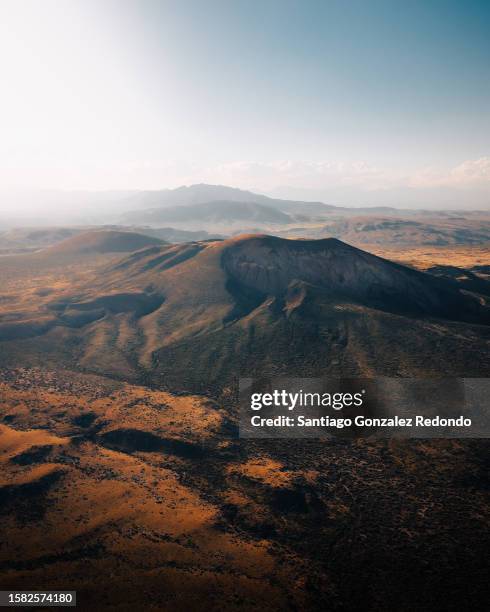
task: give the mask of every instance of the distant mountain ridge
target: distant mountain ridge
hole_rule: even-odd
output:
[[[214,201],[225,201],[237,203],[254,203],[284,210],[295,205],[305,205],[317,207],[325,210],[334,209],[338,207],[320,202],[308,202],[279,199],[245,190],[222,185],[197,184],[188,186],[182,186],[175,189],[170,189],[138,192],[125,199],[125,205],[133,201],[138,208],[158,208],[176,206],[188,206],[202,204]]]
[[[150,209],[141,211],[135,211],[124,215],[124,220],[136,223],[156,223],[161,224],[184,223],[188,224],[205,223],[213,224],[228,223],[257,223],[288,224],[293,220],[289,215],[277,209],[254,202],[241,202],[225,200],[218,200],[201,203]]]
[[[148,224],[171,223],[188,224],[188,228],[196,228],[196,223],[204,223],[217,226],[224,225],[231,227],[239,223],[242,230],[252,227],[257,223],[268,224],[290,224],[303,215],[305,220],[311,216],[322,218],[329,215],[337,207],[319,202],[306,202],[274,199],[264,195],[226,186],[200,184],[168,190],[141,192],[133,195],[124,202],[124,209],[135,207],[120,218],[122,223]]]
[[[406,209],[383,205],[362,207],[350,206],[340,206],[317,201],[275,198],[247,190],[221,185],[214,185],[201,183],[187,186],[181,186],[174,189],[150,190],[133,192],[121,199],[122,208],[126,211],[204,204],[213,201],[226,201],[232,203],[253,203],[260,204],[289,213],[308,214],[326,214],[330,212],[341,214],[383,214],[396,215],[429,214],[434,215],[437,211]]]
[[[120,223],[144,224],[173,223],[190,224],[184,229],[196,229],[195,223],[199,222],[217,226],[211,230],[233,231],[233,224],[240,224],[241,231],[248,231],[261,222],[267,230],[267,224],[284,224],[326,221],[330,219],[350,217],[354,215],[399,217],[419,215],[423,217],[432,213],[428,211],[405,210],[384,206],[361,208],[336,206],[319,202],[292,200],[274,198],[248,191],[221,185],[198,184],[159,191],[144,191],[132,194],[121,202],[121,210],[125,211],[119,218]]]

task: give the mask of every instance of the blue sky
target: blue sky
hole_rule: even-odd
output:
[[[179,0],[44,0],[4,0],[0,7],[0,50],[8,94],[0,104],[2,180],[10,187],[88,189],[173,187],[183,183],[218,182],[272,193],[324,199],[341,203],[482,206],[490,200],[490,1],[407,1]]]

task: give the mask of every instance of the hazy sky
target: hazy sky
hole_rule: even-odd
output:
[[[273,0],[0,0],[0,184],[2,189],[155,189],[199,182],[222,183],[279,195],[328,200],[333,203],[490,206],[490,1]]]

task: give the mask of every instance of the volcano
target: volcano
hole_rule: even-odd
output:
[[[71,360],[85,370],[157,384],[175,390],[202,392],[225,388],[240,376],[260,374],[302,376],[339,375],[440,376],[481,374],[481,363],[488,363],[489,311],[484,296],[462,291],[455,282],[420,272],[375,256],[333,238],[321,240],[290,240],[264,235],[247,235],[228,240],[193,242],[175,245],[151,245],[110,263],[76,285],[40,301],[36,314],[9,313],[0,320],[0,339],[13,343],[22,339],[22,351],[44,354],[42,358]]]

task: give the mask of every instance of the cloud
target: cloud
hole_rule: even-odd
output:
[[[490,157],[483,157],[475,160],[467,160],[451,168],[425,168],[402,172],[389,167],[380,167],[362,160],[353,162],[336,162],[327,160],[315,162],[286,160],[260,163],[243,161],[221,164],[204,169],[199,173],[201,182],[218,183],[258,191],[279,197],[326,201],[343,205],[386,205],[416,207],[467,208],[490,208]]]
[[[413,192],[422,191],[426,194],[432,190],[452,190],[455,194],[461,191],[470,191],[487,192],[490,197],[490,157],[483,157],[475,160],[467,160],[452,168],[425,168],[409,173],[402,173],[387,167],[379,167],[362,160],[354,162],[336,162],[328,161],[310,162],[289,160],[263,163],[241,161],[223,164],[207,169],[203,172],[205,181],[222,183],[244,188],[254,188],[266,191],[274,191],[278,188],[307,189],[314,191],[343,190],[347,193],[372,194],[409,190]]]
[[[467,188],[490,188],[490,157],[483,157],[475,160],[467,160],[447,171],[442,171],[429,168],[413,176],[409,182],[409,186],[417,188],[438,187]]]

